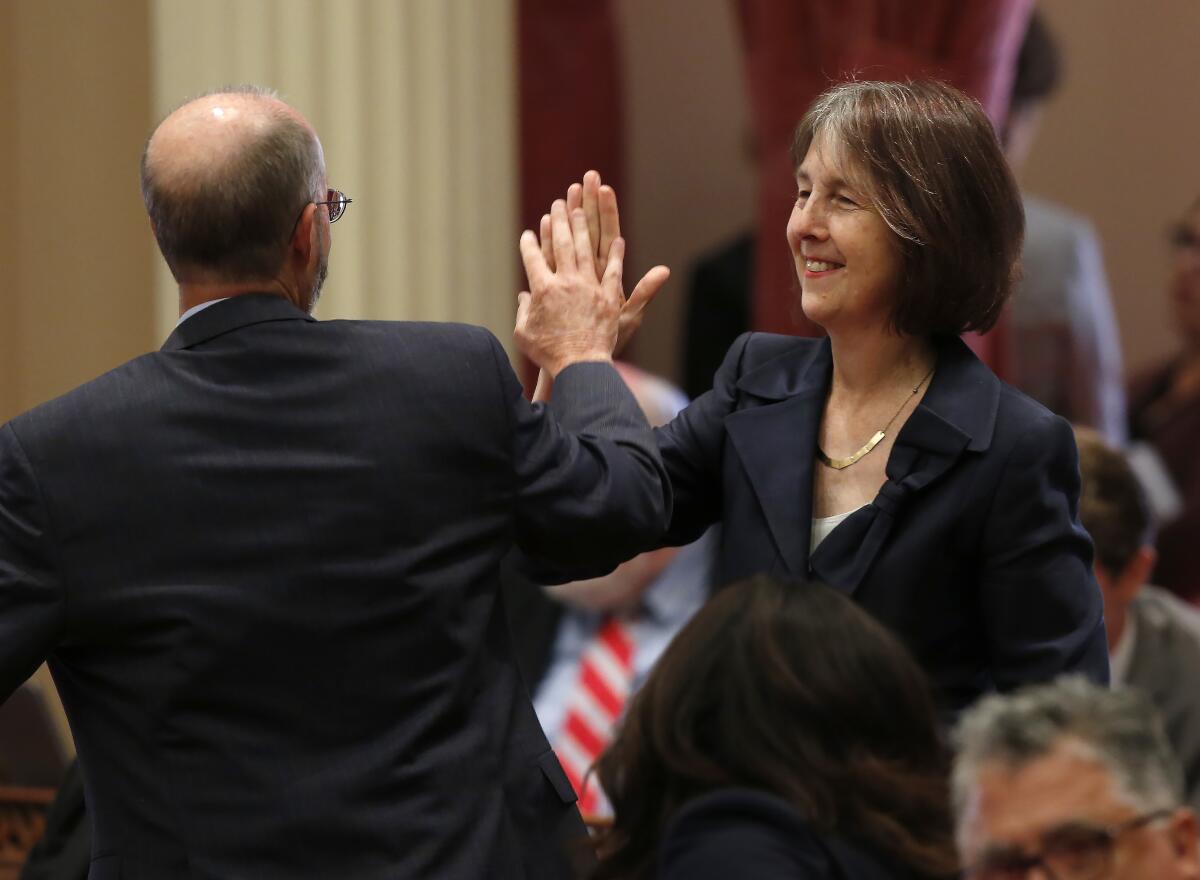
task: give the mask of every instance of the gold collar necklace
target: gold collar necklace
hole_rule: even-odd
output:
[[[881,430],[877,431],[864,445],[848,457],[835,459],[830,457],[822,450],[818,443],[816,454],[819,461],[826,466],[839,470],[846,468],[854,464],[871,452],[885,437],[887,432],[898,417],[911,398],[917,395],[924,384],[932,375],[937,364],[914,386],[910,395],[906,397],[894,414],[888,421]]]

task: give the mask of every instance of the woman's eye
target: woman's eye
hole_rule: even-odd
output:
[[[800,201],[806,200],[810,194],[810,190],[804,189],[800,189],[797,196],[797,200]]]
[[[836,195],[836,201],[848,207],[858,207],[858,203],[853,199],[844,195]]]

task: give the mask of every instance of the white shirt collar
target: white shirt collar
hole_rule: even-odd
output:
[[[1137,619],[1131,608],[1127,612],[1124,626],[1116,646],[1110,654],[1110,671],[1111,685],[1116,686],[1123,684],[1127,679],[1132,662],[1137,636]]]
[[[206,301],[201,303],[188,309],[182,314],[177,322],[176,327],[177,327],[194,315],[215,304],[223,301],[229,297]]]

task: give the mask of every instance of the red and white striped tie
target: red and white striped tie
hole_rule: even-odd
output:
[[[622,713],[632,682],[634,645],[623,623],[611,616],[600,628],[581,656],[578,683],[568,702],[555,750],[559,760],[579,797],[579,808],[586,818],[609,813],[607,801],[594,777],[587,776],[589,770],[611,740],[616,724]]]

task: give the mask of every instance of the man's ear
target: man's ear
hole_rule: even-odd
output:
[[[318,206],[309,202],[298,220],[289,245],[289,259],[302,267],[307,267],[312,259],[314,248],[320,247],[314,235],[313,225],[316,221]]]
[[[1130,602],[1144,584],[1149,582],[1150,577],[1157,560],[1157,554],[1154,546],[1146,544],[1140,547],[1126,566],[1120,578],[1120,590]]]
[[[1190,808],[1182,807],[1172,813],[1168,833],[1173,850],[1182,872],[1180,876],[1200,879],[1200,846],[1198,846],[1198,828],[1196,815]]]

